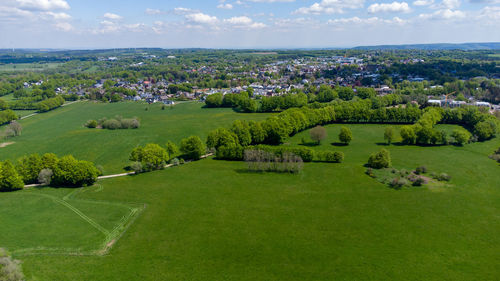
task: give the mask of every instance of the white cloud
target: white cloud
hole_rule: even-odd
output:
[[[459,8],[461,3],[460,0],[443,0],[441,3],[432,5],[431,8],[436,9],[455,9]]]
[[[105,13],[103,17],[110,20],[118,20],[122,19],[122,16],[112,13]]]
[[[56,10],[66,10],[70,9],[70,7],[68,3],[64,0],[17,0],[15,1],[19,4],[20,8],[27,10],[43,11]]]
[[[356,17],[353,17],[349,18],[345,18],[333,19],[328,21],[327,24],[331,25],[342,26],[351,25],[349,26],[356,25],[363,25],[384,24],[402,24],[406,23],[406,21],[398,17],[394,17],[393,19],[383,19],[378,17],[362,18]]]
[[[70,24],[71,23],[65,22],[54,23],[54,27],[59,30],[65,31],[66,32],[71,31],[75,28]]]
[[[500,7],[496,7],[494,6],[492,7],[488,6],[481,9],[479,17],[480,22],[481,21],[487,21],[490,23],[498,24],[499,21],[500,23]]]
[[[176,7],[178,8],[174,8],[174,10],[173,10],[175,14],[184,15],[198,12],[198,11],[188,8],[180,7]]]
[[[217,8],[221,9],[225,9],[229,10],[233,9],[233,5],[229,3],[225,3],[225,4],[222,3],[218,5]]]
[[[217,17],[208,15],[203,13],[192,13],[194,14],[189,14],[185,16],[187,20],[194,23],[203,24],[214,24],[218,22],[218,21]]]
[[[241,16],[239,17],[234,17],[224,20],[226,22],[232,24],[250,24],[252,23],[252,19],[246,16]]]
[[[432,20],[455,20],[462,19],[466,17],[466,13],[462,11],[456,10],[447,9],[443,9],[435,12],[431,14],[421,14],[420,13],[419,18],[425,20],[429,19]]]
[[[147,8],[145,11],[146,14],[151,15],[157,15],[162,14],[162,11],[158,9],[155,9]]]
[[[434,0],[416,0],[418,1],[414,1],[413,4],[415,6],[428,6],[433,4],[434,2]]]
[[[257,22],[255,22],[250,18],[246,16],[240,16],[238,17],[234,17],[227,19],[224,20],[224,23],[231,25],[232,27],[241,28],[246,28],[253,29],[262,28],[266,27],[266,24]]]
[[[368,11],[371,13],[388,12],[396,12],[407,13],[411,11],[410,7],[409,6],[406,2],[394,2],[392,3],[380,3],[382,4],[377,3],[373,4],[368,7]]]
[[[268,3],[285,2],[295,2],[295,0],[247,0],[251,2],[262,3]]]
[[[50,12],[46,12],[42,13],[42,16],[49,17],[56,20],[67,20],[71,19],[71,16],[67,14],[62,12],[58,13]]]
[[[324,14],[343,13],[345,9],[357,9],[362,8],[364,4],[364,0],[322,0],[321,2],[317,2],[308,7],[302,7],[296,10],[293,14],[313,14],[317,15],[320,14]]]

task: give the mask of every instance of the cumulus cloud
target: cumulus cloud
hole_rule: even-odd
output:
[[[118,20],[122,19],[122,16],[112,13],[108,13],[110,12],[106,13],[105,13],[103,17],[110,20]]]
[[[60,10],[66,10],[70,9],[70,7],[68,3],[64,0],[16,0],[16,1],[22,9],[38,11]]]
[[[147,8],[145,11],[146,14],[151,15],[158,15],[164,13],[161,10],[157,9],[155,9]]]
[[[218,22],[218,21],[217,17],[208,15],[203,13],[193,13],[191,14],[187,14],[185,17],[187,21],[199,24],[214,24]]]
[[[433,13],[429,14],[420,14],[418,18],[426,20],[428,19],[433,20],[455,20],[462,19],[466,17],[466,13],[462,11],[456,10],[446,9],[442,9],[444,10],[439,10]]]
[[[250,18],[246,16],[241,16],[237,17],[234,17],[227,19],[224,20],[224,23],[228,24],[234,27],[241,28],[248,28],[252,29],[263,28],[267,26],[263,23],[255,22]]]
[[[302,7],[293,12],[296,14],[313,14],[317,15],[320,14],[324,14],[343,13],[347,9],[357,9],[362,8],[364,4],[364,0],[322,0],[321,2],[317,2],[308,7]]]
[[[418,1],[414,1],[413,4],[415,6],[428,6],[434,4],[434,0],[416,0]]]
[[[377,3],[370,5],[368,8],[369,13],[391,12],[396,12],[407,13],[411,11],[410,7],[409,6],[406,2],[395,2],[391,3],[380,3],[382,4]]]
[[[356,17],[353,17],[349,18],[330,19],[326,24],[339,26],[350,25],[363,25],[384,24],[402,24],[406,22],[406,21],[398,17],[394,17],[393,19],[383,19],[378,17],[362,18]]]
[[[441,3],[432,5],[431,8],[436,9],[440,9],[444,10],[449,9],[455,9],[459,8],[461,3],[460,0],[443,0]]]
[[[222,3],[218,5],[217,8],[221,9],[225,9],[229,10],[233,9],[233,5],[229,3]]]
[[[60,23],[55,23],[54,26],[56,29],[67,32],[72,31],[74,28],[70,23],[66,22],[58,22]]]

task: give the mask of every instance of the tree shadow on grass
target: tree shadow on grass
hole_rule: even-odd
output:
[[[331,145],[336,146],[342,147],[346,146],[350,145],[349,144],[338,142],[334,142],[332,143],[331,144]]]
[[[321,145],[316,142],[305,142],[307,143],[304,143],[298,144],[302,146],[313,147]]]

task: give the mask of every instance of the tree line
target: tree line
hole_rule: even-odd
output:
[[[101,173],[92,162],[76,159],[71,155],[64,156],[59,159],[54,153],[47,153],[41,156],[37,154],[32,154],[21,158],[14,164],[7,160],[0,163],[0,191],[12,191],[22,189],[24,185],[33,184],[38,184],[54,186],[75,187],[88,186],[93,184]]]

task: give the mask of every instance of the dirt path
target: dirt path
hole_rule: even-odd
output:
[[[22,120],[39,114],[41,113],[36,113],[38,112],[34,113],[24,116],[20,118]],[[66,103],[60,106],[62,107],[73,104],[81,101],[79,100],[75,101],[67,103]]]
[[[133,175],[136,173],[134,172],[126,172],[128,173],[124,173],[108,175],[98,177],[98,180],[113,178],[126,176]],[[29,185],[25,185],[24,188],[28,188],[41,186],[41,184],[33,184]],[[201,156],[201,159],[204,159],[208,157],[213,155],[213,153],[211,153]],[[165,168],[169,168],[175,165],[171,164],[168,164],[163,167]],[[187,163],[189,163],[188,161]]]

